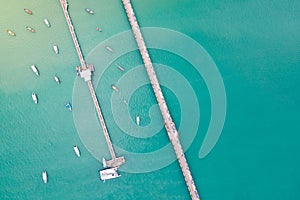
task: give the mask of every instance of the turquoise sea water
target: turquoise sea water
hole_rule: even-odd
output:
[[[300,45],[300,5],[299,1],[192,1],[177,1],[163,0],[141,1],[133,0],[132,3],[141,27],[158,27],[170,29],[180,32],[194,39],[208,52],[216,64],[222,77],[226,91],[227,109],[225,124],[220,139],[212,151],[203,160],[198,157],[199,149],[210,123],[211,107],[210,95],[203,78],[186,59],[167,51],[150,48],[150,54],[153,62],[165,65],[174,70],[167,76],[175,77],[176,72],[182,75],[194,91],[200,113],[200,119],[196,119],[193,114],[197,109],[188,116],[191,126],[198,127],[191,145],[185,153],[202,199],[237,199],[299,199],[300,195],[299,118],[300,109],[299,105]],[[132,173],[127,169],[131,164],[141,168],[147,168],[158,160],[140,162],[130,156],[126,157],[127,163],[120,168],[121,178],[102,183],[99,179],[97,171],[102,167],[94,152],[107,155],[105,143],[97,149],[91,149],[86,142],[101,140],[102,132],[90,136],[81,132],[77,120],[76,113],[79,109],[75,85],[83,80],[77,79],[73,68],[79,63],[59,2],[50,0],[40,1],[1,1],[0,12],[0,120],[0,199],[190,199],[178,164],[176,161],[158,170],[145,173]],[[109,66],[101,66],[95,62],[96,71],[107,67],[98,83],[94,83],[114,145],[131,152],[138,153],[152,152],[168,145],[168,139],[162,127],[161,117],[151,107],[156,103],[149,83],[137,88],[131,96],[128,107],[128,117],[133,123],[136,113],[141,116],[141,133],[150,135],[154,133],[145,131],[147,126],[152,126],[158,132],[149,138],[130,137],[117,123],[112,112],[113,92],[109,84],[116,83],[124,76],[114,65],[120,62],[126,69],[127,74],[143,63],[136,50],[112,60]],[[70,13],[84,56],[92,61],[93,52],[97,52],[97,45],[114,35],[130,29],[121,1],[113,0],[85,1],[69,0]],[[195,106],[191,95],[183,95],[187,102],[179,100],[178,96],[166,84],[163,89],[171,112],[178,127],[182,124],[181,117],[184,111],[179,108]],[[75,102],[73,113],[68,112],[63,106],[66,101]],[[41,179],[41,172],[46,169],[50,179],[46,186]],[[78,159],[71,148],[77,143],[83,155]],[[40,77],[36,77],[30,69],[30,64],[36,64],[40,72]],[[37,93],[39,100],[38,106],[31,101],[32,90]],[[158,65],[158,79],[163,80],[167,79]],[[55,42],[59,47],[60,54],[56,55],[51,48]],[[95,15],[89,15],[83,10],[87,6],[95,11]],[[61,85],[57,85],[52,78],[56,74],[61,78]],[[47,28],[43,23],[45,16],[49,19],[52,28]],[[162,161],[174,156],[170,150],[168,154],[161,155]],[[35,29],[37,33],[30,33],[24,28],[29,25]],[[11,37],[6,33],[6,29],[12,29],[17,36]],[[31,16],[23,11],[24,7],[31,9],[35,13]],[[87,110],[83,117],[97,117]],[[179,88],[183,87],[178,79],[173,84]],[[129,85],[119,85],[120,91],[124,91]],[[180,133],[183,139],[193,133]],[[102,28],[104,32],[96,32],[97,25]],[[104,60],[110,58],[99,54]],[[145,74],[140,74],[146,80]]]

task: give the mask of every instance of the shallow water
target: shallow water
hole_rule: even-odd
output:
[[[121,178],[101,183],[97,171],[102,168],[101,157],[109,158],[108,152],[94,109],[85,83],[76,76],[74,69],[79,63],[60,5],[57,1],[39,1],[30,0],[22,2],[14,0],[7,2],[1,1],[0,36],[0,104],[0,134],[0,199],[189,199],[189,195],[173,152],[170,146],[145,72],[138,51],[126,51],[137,47],[132,37],[113,41],[108,39],[130,29],[121,1],[112,0],[88,1],[69,0],[70,13],[83,53],[87,60],[95,65],[94,84],[117,155],[125,155],[127,163],[120,168]],[[170,51],[188,46],[188,42],[175,46],[175,41],[157,44],[147,29],[143,29],[146,43],[151,47],[149,51],[156,68],[170,111],[179,130],[186,152],[187,159],[202,199],[299,199],[300,174],[299,167],[299,125],[298,121],[300,96],[298,90],[300,70],[299,1],[241,1],[173,1],[165,0],[141,1],[133,0],[132,3],[141,27],[156,27],[174,30],[192,38],[202,46],[217,66],[225,87],[227,104],[226,120],[219,140],[211,152],[203,159],[199,159],[199,150],[210,124],[214,105],[211,100],[211,93],[206,80],[215,78],[199,73],[188,58]],[[41,172],[47,170],[49,177],[48,185],[42,183]],[[37,78],[30,69],[30,64],[35,64],[41,73]],[[78,159],[72,149],[75,144],[79,146],[82,156]],[[31,94],[34,90],[39,98],[38,106],[32,102]],[[74,112],[69,112],[63,105],[68,101],[72,102]],[[138,113],[141,117],[141,127],[135,126],[135,117]],[[51,47],[56,42],[61,52],[57,56]],[[107,41],[114,50],[113,54],[103,48]],[[90,15],[83,11],[85,7],[92,8],[96,14]],[[115,84],[121,89],[119,93],[113,92],[110,84]],[[6,33],[6,29],[12,29],[18,36],[12,37]],[[43,18],[48,18],[52,28],[46,27],[43,23]],[[54,74],[61,78],[61,84],[57,85],[54,80]],[[32,16],[24,13],[24,7],[34,11]],[[115,65],[120,63],[125,69],[125,73],[118,70]],[[32,26],[37,33],[30,33],[25,26]],[[128,106],[123,103],[123,99],[128,99]],[[103,32],[96,31],[96,27],[101,27]],[[202,69],[210,65],[204,62]],[[159,49],[160,45],[166,49]]]

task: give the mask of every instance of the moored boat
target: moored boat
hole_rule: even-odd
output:
[[[99,171],[100,177],[100,179],[104,181],[107,180],[117,178],[121,176],[118,172],[117,169],[119,168],[115,167],[112,167],[114,168],[107,168]]]
[[[27,14],[32,15],[34,13],[30,10],[25,8],[24,10]]]
[[[117,68],[122,71],[125,71],[125,69],[121,66],[118,64],[116,64]]]
[[[38,76],[39,76],[39,74],[38,70],[35,65],[31,65],[31,68],[34,73]]]
[[[109,46],[108,45],[104,47],[108,50],[108,51],[113,52],[113,49]]]
[[[100,32],[102,32],[102,28],[98,27],[95,29]]]
[[[45,18],[44,21],[45,25],[49,27],[51,26],[49,21],[47,21],[49,20]]]
[[[139,125],[140,125],[140,116],[138,115],[136,115],[136,124]]]
[[[116,87],[118,86],[112,85],[111,84],[112,89],[116,91],[117,92],[120,90]]]
[[[59,54],[59,50],[57,45],[55,44],[54,43],[53,48],[54,52],[57,54]]]
[[[16,36],[16,34],[12,31],[8,29],[6,30],[8,34],[12,36]]]
[[[46,171],[43,171],[42,174],[42,179],[45,184],[48,182],[48,176]]]
[[[35,31],[32,27],[26,26],[26,29],[31,32],[34,33]]]
[[[70,103],[68,101],[66,104],[65,102],[65,107],[70,111],[72,111],[72,107]]]
[[[60,79],[58,78],[59,77],[55,75],[54,77],[54,81],[55,80],[57,84],[60,84]]]
[[[85,7],[85,11],[90,14],[94,14],[94,11],[92,9],[86,8]]]
[[[76,155],[79,157],[81,156],[78,146],[75,145],[73,148]]]
[[[33,91],[32,95],[32,99],[36,105],[38,102],[37,96]]]

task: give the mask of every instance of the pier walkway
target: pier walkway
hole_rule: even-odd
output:
[[[147,47],[146,46],[141,32],[136,18],[131,4],[130,0],[122,0],[125,9],[133,32],[141,55],[148,75],[154,92],[162,115],[164,122],[165,127],[169,138],[172,144],[179,163],[187,186],[191,197],[194,200],[200,200],[200,198],[197,191],[196,186],[194,182],[186,159],[179,138],[178,132],[169,112],[167,105],[160,87],[155,71],[148,53]]]
[[[77,37],[68,12],[68,4],[66,0],[60,0],[60,3],[62,7],[68,26],[78,55],[81,65],[80,70],[80,75],[87,83],[93,100],[102,129],[112,158],[111,160],[106,161],[106,166],[109,167],[118,167],[124,163],[125,163],[125,159],[122,155],[122,157],[116,157],[107,128],[105,122],[104,118],[102,114],[101,109],[99,105],[98,100],[96,96],[94,88],[91,81],[91,77],[93,69],[94,68],[90,65],[86,65],[85,61],[82,54],[81,49],[78,42]]]

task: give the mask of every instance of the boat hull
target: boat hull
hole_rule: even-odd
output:
[[[13,31],[9,30],[7,30],[7,33],[12,36],[16,36],[16,35]]]
[[[31,10],[27,9],[24,9],[24,10],[27,14],[32,15],[33,14]]]
[[[136,117],[136,124],[139,125],[140,125],[140,116],[138,114]]]
[[[35,65],[31,65],[31,66],[32,71],[37,75],[35,76],[39,76],[39,72]]]
[[[46,171],[43,171],[42,175],[42,179],[45,184],[48,182],[48,176]]]
[[[36,105],[38,102],[38,101],[37,97],[35,93],[32,93],[32,99]]]
[[[79,150],[78,146],[74,146],[73,149],[75,153],[77,156],[78,157],[82,156],[81,155],[80,151]]]
[[[53,45],[53,49],[56,54],[59,54],[59,50],[57,45]]]
[[[48,19],[44,19],[44,22],[46,26],[51,27],[50,22],[49,23]]]
[[[54,80],[55,80],[57,84],[60,84],[60,79],[56,76],[54,76]]]
[[[70,103],[66,103],[65,106],[69,111],[72,111],[72,107]]]

